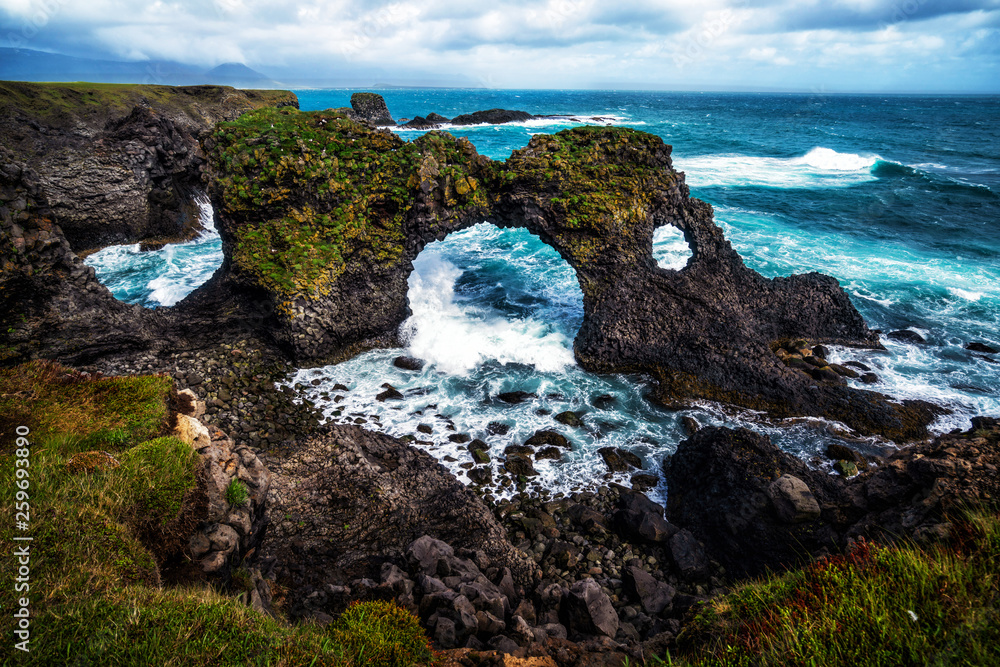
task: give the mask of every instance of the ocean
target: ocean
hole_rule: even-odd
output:
[[[566,114],[657,134],[673,147],[674,168],[685,172],[692,195],[713,204],[716,221],[749,266],[768,277],[818,271],[837,277],[870,327],[887,332],[908,327],[927,341],[918,345],[882,338],[886,351],[834,350],[831,361],[858,360],[872,367],[881,382],[872,388],[897,399],[922,398],[952,411],[932,424],[937,433],[968,427],[974,415],[1000,416],[1000,357],[964,349],[972,341],[1000,348],[1000,123],[1000,96],[913,96],[400,89],[380,91],[396,119],[436,112],[445,116],[498,107],[540,114]],[[488,441],[497,472],[505,445],[520,444],[539,429],[558,429],[575,447],[560,461],[538,461],[536,485],[555,491],[586,489],[610,480],[628,484],[629,473],[608,473],[597,449],[620,446],[642,457],[644,470],[654,473],[685,436],[680,419],[689,415],[702,424],[745,426],[765,433],[784,449],[810,461],[836,438],[837,425],[812,418],[771,425],[752,412],[706,403],[675,413],[647,400],[648,385],[642,377],[593,375],[575,365],[571,343],[583,319],[582,297],[572,270],[555,252],[524,230],[502,230],[482,224],[428,245],[415,261],[408,294],[413,314],[402,326],[407,348],[372,351],[331,367],[299,369],[287,381],[320,407],[329,421],[365,420],[364,426],[398,436],[417,435],[419,443],[463,479],[472,455],[447,437],[459,432]],[[118,298],[150,307],[171,306],[209,277],[222,260],[218,235],[209,230],[200,240],[140,254],[136,245],[108,248],[86,259]],[[524,123],[448,128],[456,135],[467,136],[482,154],[502,161],[538,133],[554,133],[579,121],[535,119]],[[653,250],[660,265],[680,269],[691,254],[678,231],[666,227],[657,231]],[[297,90],[302,110],[348,106],[352,90]],[[405,354],[428,362],[419,373],[394,368],[392,359]],[[498,392],[527,391],[537,396],[514,406],[495,399]],[[583,412],[584,427],[572,428],[552,418],[566,410]],[[403,401],[374,401],[386,381],[404,393]],[[849,445],[874,451],[884,444],[871,439]],[[398,129],[401,138],[414,139],[421,131]],[[205,221],[211,231],[211,209],[205,204]],[[339,382],[351,391],[332,391]],[[663,498],[662,484],[652,495]]]

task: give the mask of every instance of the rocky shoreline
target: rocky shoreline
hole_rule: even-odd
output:
[[[413,612],[453,664],[509,664],[503,654],[537,665],[612,665],[664,655],[701,603],[746,577],[847,551],[860,539],[948,540],[954,514],[966,507],[997,507],[1000,423],[980,416],[969,431],[926,439],[936,407],[919,401],[898,402],[845,384],[863,368],[827,363],[824,344],[879,345],[834,279],[817,273],[768,281],[744,266],[703,203],[691,197],[662,140],[629,130],[580,129],[538,138],[502,165],[479,156],[470,144],[433,131],[410,145],[375,127],[394,122],[378,96],[362,95],[350,111],[299,114],[289,94],[260,95],[216,87],[146,91],[83,119],[77,137],[59,104],[78,104],[78,89],[43,113],[23,103],[24,85],[4,84],[8,102],[0,124],[18,131],[0,147],[2,364],[44,356],[102,375],[168,373],[183,390],[176,432],[201,454],[199,524],[171,570],[177,581],[208,578],[238,591],[257,609],[327,623],[353,600],[388,599]],[[502,226],[525,226],[558,250],[576,270],[585,296],[586,319],[574,346],[578,361],[593,371],[645,373],[658,381],[657,398],[670,407],[705,398],[761,410],[774,417],[817,415],[840,419],[857,432],[917,443],[881,458],[834,446],[827,452],[839,476],[808,466],[751,431],[689,426],[690,433],[661,471],[671,492],[664,508],[643,495],[651,471],[634,475],[632,489],[610,483],[582,493],[520,493],[499,502],[482,483],[465,486],[430,456],[397,439],[350,425],[320,424],[320,413],[291,387],[277,387],[301,361],[339,358],[394,342],[395,328],[406,314],[406,276],[423,244],[484,219]],[[167,237],[183,229],[182,207],[198,186],[211,191],[227,256],[222,271],[175,308],[152,311],[115,301],[77,254],[98,244]],[[303,210],[341,211],[346,190],[378,225],[341,219],[353,232],[301,250],[332,253],[310,283],[282,282],[283,276],[255,254],[255,243],[291,218],[307,228],[327,223]],[[507,486],[523,489],[534,458],[560,455],[560,442],[544,432],[503,452]],[[682,229],[695,255],[683,271],[659,270],[649,256],[649,237],[659,223]],[[75,169],[27,158],[30,145],[74,156]],[[296,138],[296,155],[277,156],[289,180],[266,171],[267,153]],[[80,180],[80,164],[95,172],[128,165],[129,181]],[[249,498],[236,505],[224,496],[235,478],[249,487]],[[629,469],[627,451],[601,452],[609,469]],[[474,460],[500,455],[466,433]],[[305,132],[329,141],[330,156],[306,147]],[[470,466],[469,480],[486,482],[482,466]],[[70,181],[81,189],[80,201],[66,199]],[[245,125],[222,123],[252,109]],[[385,189],[358,185],[386,177]],[[469,118],[506,118],[492,110]],[[83,196],[106,186],[108,198]]]

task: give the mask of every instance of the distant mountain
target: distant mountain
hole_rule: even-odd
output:
[[[204,75],[212,83],[230,85],[240,88],[266,88],[275,86],[276,82],[267,76],[240,63],[225,63],[208,71]]]
[[[275,88],[281,85],[265,75],[239,63],[226,63],[207,71],[172,61],[149,61],[131,62],[89,59],[24,49],[0,48],[0,80],[41,81],[84,81],[114,83],[137,83],[171,85],[194,85],[207,84],[230,85],[243,88]]]

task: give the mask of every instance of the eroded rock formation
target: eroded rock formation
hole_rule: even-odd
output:
[[[658,137],[628,129],[585,127],[537,137],[502,164],[479,155],[469,141],[431,131],[411,143],[360,124],[339,113],[262,110],[220,127],[209,143],[212,193],[222,234],[230,284],[263,306],[273,337],[300,361],[339,360],[368,347],[393,344],[398,326],[408,314],[407,281],[413,261],[425,244],[485,220],[502,227],[525,227],[557,250],[576,272],[584,297],[584,321],[573,347],[579,364],[597,372],[642,372],[657,378],[659,398],[667,405],[702,398],[764,410],[776,416],[815,414],[840,420],[859,431],[901,438],[921,436],[933,413],[925,403],[892,404],[879,394],[849,388],[838,381],[817,380],[785,366],[772,350],[773,344],[794,338],[871,348],[879,344],[834,278],[815,273],[768,280],[746,267],[712,219],[711,206],[690,197],[682,175],[671,168],[670,149]],[[652,257],[652,233],[663,224],[681,229],[694,255],[683,270],[660,269]]]
[[[657,398],[669,406],[704,398],[766,411],[773,416],[818,415],[840,420],[859,432],[898,438],[921,437],[932,415],[930,406],[916,401],[896,405],[877,393],[848,388],[839,377],[815,378],[785,365],[773,350],[789,339],[877,348],[878,342],[835,279],[815,273],[768,280],[746,267],[712,220],[711,206],[690,197],[682,174],[673,170],[668,146],[655,136],[624,128],[584,127],[536,137],[503,164],[479,155],[469,141],[433,131],[412,142],[355,121],[344,111],[302,113],[289,107],[255,109],[232,122],[220,123],[204,143],[209,187],[223,241],[224,265],[210,282],[169,312],[151,312],[117,303],[72,251],[118,233],[135,242],[140,230],[112,232],[93,221],[101,206],[77,202],[72,209],[90,221],[72,244],[59,223],[76,224],[54,201],[50,180],[23,162],[27,130],[1,155],[3,299],[7,357],[42,354],[75,364],[114,352],[157,349],[208,331],[246,330],[265,333],[300,363],[342,359],[368,348],[396,344],[398,325],[408,316],[407,281],[414,260],[425,244],[485,220],[502,227],[525,227],[557,250],[575,271],[584,296],[584,321],[573,345],[578,362],[590,371],[645,373],[658,380]],[[177,199],[201,163],[199,149],[191,145],[198,123],[231,117],[250,104],[283,103],[278,99],[213,101],[214,89],[173,89],[167,102],[135,106],[87,131],[124,165],[133,165],[130,150],[142,155],[132,194],[155,199],[155,174],[168,172]],[[652,257],[652,230],[670,224],[682,231],[694,255],[683,270],[660,269]],[[176,101],[186,95],[214,112],[207,120]],[[62,134],[47,147],[71,144]]]

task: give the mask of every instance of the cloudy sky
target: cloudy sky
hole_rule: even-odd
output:
[[[349,77],[377,77],[381,83],[416,84],[432,81],[498,88],[634,88],[732,90],[1000,92],[1000,0],[551,0],[493,0],[476,4],[465,0],[287,2],[283,0],[192,0],[143,2],[138,0],[0,0],[0,45],[105,59],[169,60],[207,68],[226,62],[241,62],[287,83]]]

